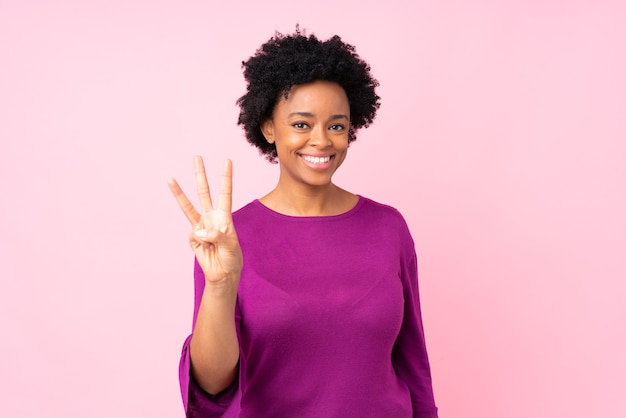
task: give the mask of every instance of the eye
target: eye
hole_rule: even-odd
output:
[[[297,123],[293,123],[292,126],[297,129],[304,129],[308,128],[308,125],[306,123],[302,122],[295,122]]]
[[[335,131],[343,131],[345,128],[345,126],[341,124],[334,124],[330,126],[329,129]]]

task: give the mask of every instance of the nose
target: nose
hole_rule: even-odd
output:
[[[333,145],[328,131],[322,127],[316,127],[311,133],[310,144],[317,147],[322,148]]]

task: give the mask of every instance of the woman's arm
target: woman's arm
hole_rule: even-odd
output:
[[[406,383],[409,388],[413,405],[413,418],[438,418],[437,409],[434,399],[429,361],[425,342],[418,287],[417,266],[417,261],[413,247],[406,251],[401,264],[401,276],[404,293],[404,316],[403,323],[392,354],[392,360],[398,376]]]
[[[190,343],[191,371],[192,376],[201,388],[210,394],[215,395],[227,388],[232,383],[236,376],[239,356],[239,346],[235,323],[235,308],[237,288],[230,283],[238,282],[238,278],[215,284],[207,282],[203,292]]]
[[[194,161],[198,194],[201,206],[201,212],[197,212],[178,184],[174,179],[170,179],[169,186],[183,212],[192,225],[189,241],[204,275],[204,287],[201,300],[195,314],[193,331],[190,343],[191,375],[201,388],[210,394],[217,394],[230,385],[236,374],[239,355],[238,339],[235,324],[235,308],[238,286],[243,263],[242,253],[232,219],[232,163],[227,160],[224,165],[218,207],[213,207],[202,157],[195,157]]]

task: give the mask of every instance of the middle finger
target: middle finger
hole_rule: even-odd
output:
[[[206,173],[202,157],[198,156],[195,156],[194,161],[195,172],[196,178],[197,190],[200,201],[202,212],[206,212],[212,210],[212,204],[209,187],[206,175]]]

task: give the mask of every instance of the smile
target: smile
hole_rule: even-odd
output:
[[[310,163],[315,164],[324,164],[330,161],[331,157],[331,156],[322,157],[318,157],[306,155],[301,155],[304,160]]]

